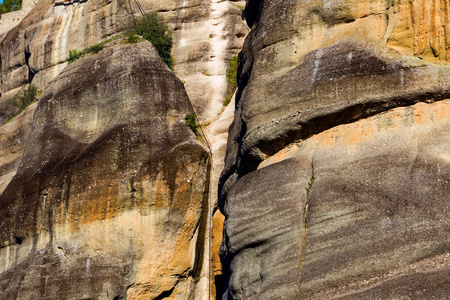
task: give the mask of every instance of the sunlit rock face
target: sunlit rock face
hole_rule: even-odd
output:
[[[121,33],[128,28],[131,18],[142,16],[135,1],[117,0],[61,1],[41,0],[31,12],[13,29],[9,31],[1,44],[0,58],[2,62],[1,75],[1,103],[9,100],[8,95],[17,93],[18,89],[29,83],[35,84],[39,89],[44,90],[50,81],[58,75],[67,64],[70,50],[81,50]],[[237,2],[208,0],[160,1],[141,0],[140,4],[144,12],[157,11],[173,31],[174,43],[172,52],[175,62],[173,67],[178,76],[185,82],[185,86],[195,109],[200,115],[203,122],[210,121],[221,111],[227,88],[225,76],[229,59],[241,49],[247,29],[242,19],[240,7],[244,6],[244,1]]]
[[[245,10],[247,24],[252,27],[240,56],[239,86],[236,101],[236,110],[228,141],[226,161],[220,184],[222,210],[226,216],[222,252],[227,271],[224,299],[295,299],[370,298],[395,299],[403,297],[431,299],[444,298],[449,293],[450,255],[449,152],[449,78],[447,29],[449,12],[446,1],[249,1]]]
[[[51,83],[42,96],[35,110],[32,129],[27,138],[18,170],[0,197],[1,240],[0,257],[0,299],[152,299],[160,297],[203,298],[195,289],[202,268],[207,220],[204,207],[208,207],[208,152],[186,125],[183,117],[193,111],[181,81],[175,77],[147,41],[135,45],[119,44],[106,47],[98,54],[83,58],[70,65]]]

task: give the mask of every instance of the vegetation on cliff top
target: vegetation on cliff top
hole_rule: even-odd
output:
[[[143,17],[131,18],[129,26],[130,28],[126,35],[127,40],[133,43],[137,41],[131,36],[136,35],[141,36],[145,39],[152,43],[158,52],[160,56],[172,70],[173,60],[171,54],[172,42],[172,32],[162,19],[158,17],[157,12],[151,12],[141,16]]]
[[[22,112],[30,105],[37,101],[38,96],[41,94],[41,91],[38,91],[37,87],[33,84],[32,84],[27,87],[27,88],[17,95],[16,95],[11,103],[12,106],[19,108],[19,111],[11,117],[8,121],[9,122]]]
[[[15,11],[22,9],[22,0],[4,0],[2,4],[0,4],[0,19],[2,14],[10,12]]]
[[[108,39],[97,44],[91,46],[81,51],[75,50],[69,50],[69,57],[68,64],[69,64],[86,55],[90,53],[97,53],[101,51],[103,49],[104,45],[119,37],[113,37],[115,38]]]
[[[86,55],[89,53],[97,53],[103,49],[104,45],[117,38],[123,38],[124,42],[133,44],[139,42],[142,38],[147,40],[152,43],[160,56],[172,70],[173,58],[171,55],[171,50],[173,42],[172,39],[172,32],[164,21],[158,17],[156,12],[151,12],[141,17],[131,18],[128,25],[130,29],[123,35],[120,35],[89,47],[81,51],[76,50],[69,50],[69,58],[68,62],[69,64]]]

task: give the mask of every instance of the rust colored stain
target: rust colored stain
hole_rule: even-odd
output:
[[[397,20],[390,20],[387,22],[395,22],[394,29],[388,40],[388,44],[397,49],[402,48],[401,52],[405,52],[404,54],[419,56],[426,58],[438,58],[439,60],[450,61],[450,55],[449,14],[449,0],[443,0],[437,1],[433,0],[417,0],[413,1],[400,1],[394,6],[391,9],[399,16]]]

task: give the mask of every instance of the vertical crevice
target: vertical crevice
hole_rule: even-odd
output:
[[[207,236],[210,234],[208,230],[209,216],[209,191],[210,187],[211,165],[211,158],[208,152],[207,167],[207,172],[206,176],[207,180],[205,184],[205,190],[203,195],[202,208],[202,212],[200,218],[198,230],[198,236],[195,248],[195,261],[194,266],[192,272],[192,277],[194,281],[198,281],[200,277],[202,269],[203,264],[205,247],[206,243]]]
[[[216,299],[222,299],[222,295],[224,294],[225,281],[225,277],[222,273],[222,275],[215,275],[214,277],[214,281],[216,292],[215,300]]]
[[[301,257],[299,274],[297,290],[298,296],[300,299],[301,295],[300,289],[301,284],[301,280],[303,268],[305,251],[306,249],[307,227],[307,221],[309,210],[310,200],[310,196],[313,188],[314,180],[314,169],[313,160],[311,163],[311,176],[305,188],[306,194],[306,199],[305,204],[303,210],[303,235],[301,249]]]
[[[30,66],[29,61],[31,54],[28,49],[25,49],[24,56],[25,54],[25,61],[28,68],[28,82],[30,85],[36,73]]]

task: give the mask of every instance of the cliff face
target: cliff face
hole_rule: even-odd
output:
[[[265,1],[249,0],[244,13],[251,30],[240,55],[239,85],[236,100],[236,110],[228,141],[226,162],[220,185],[222,209],[226,217],[222,255],[228,270],[225,298],[242,299],[276,299],[282,295],[287,299],[433,297],[442,298],[449,293],[450,227],[448,142],[449,80],[447,27],[449,11],[445,2],[428,1]]]
[[[147,41],[134,45],[118,45],[107,47],[98,54],[81,59],[70,65],[51,83],[39,101],[18,171],[0,197],[1,233],[0,259],[1,263],[0,299],[63,299],[67,298],[136,299],[150,299],[172,295],[185,298],[195,295],[195,285],[199,278],[205,241],[209,159],[207,150],[199,143],[190,129],[185,125],[184,116],[193,111],[181,81],[174,76]]]
[[[100,1],[60,1],[42,0],[18,25],[7,33],[0,45],[0,75],[1,79],[0,94],[0,124],[5,124],[17,110],[11,103],[16,95],[28,84],[34,84],[41,90],[46,90],[50,82],[56,78],[67,65],[70,50],[81,50],[121,33],[125,30],[132,15],[139,16],[140,13],[136,3],[122,0]],[[221,115],[227,87],[226,75],[228,60],[240,50],[247,28],[241,17],[241,9],[237,6],[246,4],[243,0],[239,2],[221,1],[152,1],[140,0],[144,12],[157,11],[173,30],[173,44],[172,53],[175,62],[173,66],[177,76],[181,79],[201,122],[220,123],[222,135],[214,137],[207,134],[212,148],[223,147],[227,137],[226,130],[231,119],[226,119],[228,123],[223,124]],[[0,191],[3,191],[15,174],[20,163],[28,133],[31,127],[35,104],[12,122],[2,126],[0,133]],[[202,267],[201,283],[203,292],[207,293],[209,282],[209,245],[205,244],[203,261],[196,263]],[[218,175],[220,174],[224,151],[218,151],[213,154],[212,161],[215,167],[211,170],[215,181],[204,180],[210,183],[212,192],[216,195]],[[221,275],[221,268],[217,255],[222,229],[221,222],[215,222],[215,253],[216,261],[212,273]],[[217,207],[217,197],[211,200],[211,207]],[[221,220],[220,212],[215,211],[216,219]],[[214,284],[211,284],[211,293],[214,294]],[[203,209],[204,213],[209,215],[209,209]],[[57,128],[59,124],[48,125]],[[25,158],[21,164],[28,164]],[[206,240],[209,234],[204,233]],[[92,115],[85,116],[88,120]],[[65,86],[59,86],[63,91]],[[21,15],[27,14],[22,10]]]
[[[2,43],[0,49],[1,75],[0,122],[5,123],[13,110],[7,105],[12,97],[25,85],[29,83],[35,84],[39,89],[44,90],[50,81],[58,75],[67,64],[70,50],[81,50],[121,33],[126,29],[132,16],[141,16],[136,3],[123,0],[58,1],[41,0],[31,12],[23,19],[21,23],[9,32]],[[162,16],[173,30],[174,45],[172,51],[175,62],[174,68],[178,76],[184,81],[189,96],[196,110],[200,115],[203,122],[212,121],[221,110],[226,91],[226,83],[225,74],[229,59],[240,50],[247,30],[241,18],[241,11],[234,2],[224,1],[152,1],[142,0],[141,3],[144,11],[160,11]]]
[[[232,1],[206,0],[140,1],[143,11],[158,11],[173,30],[174,72],[170,71],[147,41],[132,45],[117,40],[107,44],[99,54],[86,56],[68,66],[69,50],[81,50],[124,32],[130,15],[140,15],[137,3],[123,0],[56,1],[43,0],[0,41],[0,299],[199,299],[218,298],[229,299],[263,299],[446,298],[450,291],[449,129],[450,125],[449,4],[445,1],[322,0],[318,1],[262,0]],[[30,83],[45,91],[37,102],[6,124],[15,109],[9,102]],[[224,107],[227,62],[239,49],[238,91],[228,107]],[[184,117],[196,111],[204,125],[204,144],[187,127]],[[242,22],[242,14],[251,30],[243,43],[247,30]],[[217,210],[217,200],[225,217]]]

